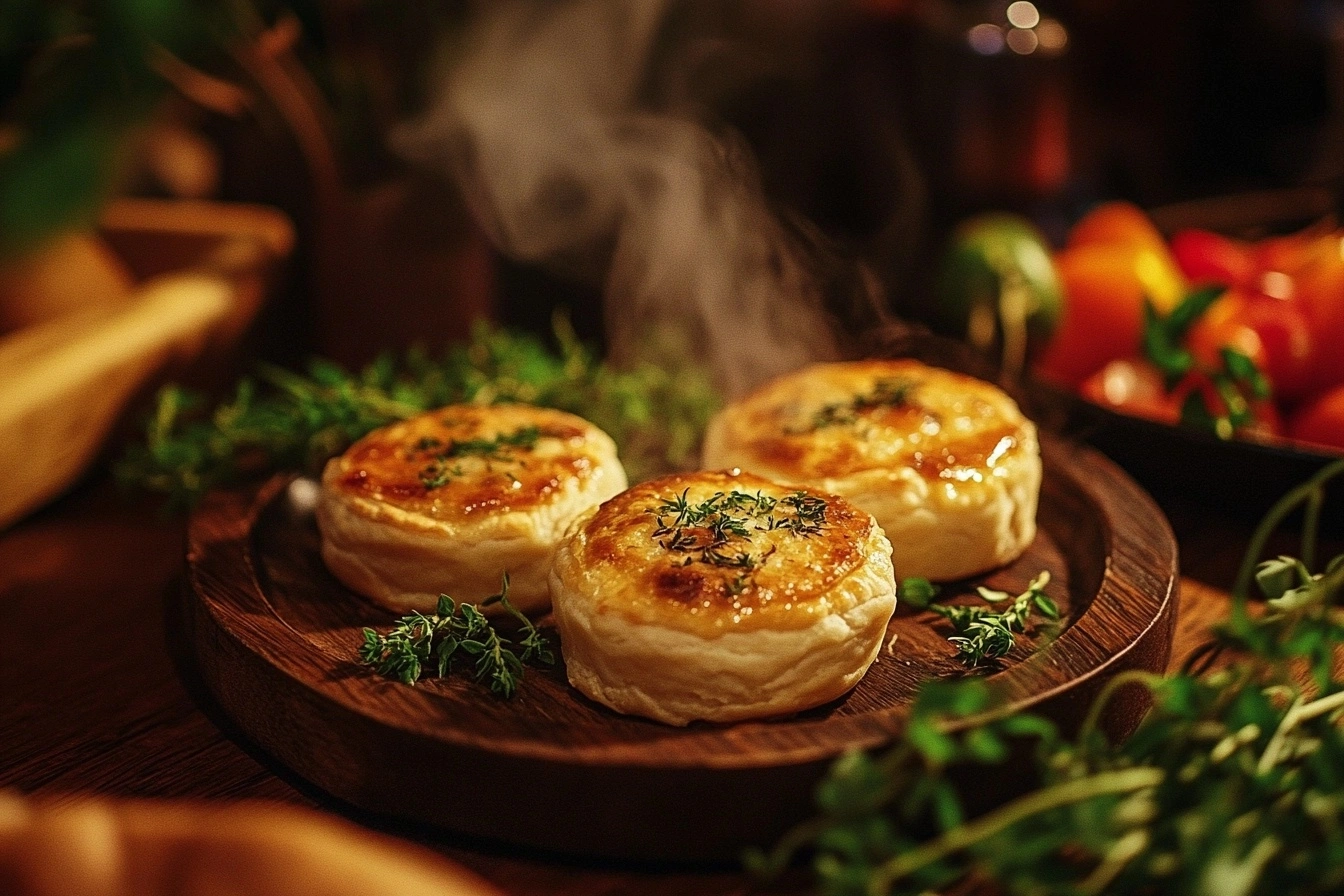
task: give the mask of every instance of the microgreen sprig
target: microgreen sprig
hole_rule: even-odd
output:
[[[545,638],[527,617],[508,601],[508,578],[505,574],[500,593],[483,601],[480,607],[497,603],[519,622],[522,636],[518,643],[522,655],[511,650],[512,642],[501,636],[477,605],[456,602],[448,595],[440,595],[435,614],[412,613],[401,618],[387,635],[370,628],[363,629],[364,641],[359,651],[360,661],[382,675],[413,685],[431,669],[440,677],[448,676],[454,659],[461,655],[476,657],[471,675],[477,682],[485,682],[496,695],[506,698],[513,696],[524,673],[524,663],[554,664],[554,654]]]

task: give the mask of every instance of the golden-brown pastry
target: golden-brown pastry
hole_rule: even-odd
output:
[[[554,612],[569,680],[580,692],[614,709],[681,726],[693,720],[730,721],[790,713],[833,700],[855,685],[876,657],[896,602],[889,543],[871,516],[840,497],[779,485],[753,475],[728,472],[674,474],[635,486],[578,519],[558,549],[551,578]]]
[[[525,613],[544,610],[550,601],[547,578],[556,544],[574,517],[624,489],[627,481],[611,438],[587,421],[562,411],[517,404],[487,406],[461,405],[442,408],[372,432],[326,464],[317,509],[324,561],[333,574],[351,588],[398,613],[434,611],[439,593],[447,593],[458,601],[476,603],[499,591],[502,573],[510,574],[510,602]]]
[[[989,383],[910,360],[871,360],[813,365],[770,382],[717,414],[708,427],[704,450],[705,467],[739,467],[784,483],[804,484],[846,497],[875,516],[892,544],[897,577],[920,576],[937,580],[957,579],[985,571],[1016,559],[1032,541],[1042,473],[1036,430],[1006,393]]]

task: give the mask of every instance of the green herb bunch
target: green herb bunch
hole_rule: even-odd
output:
[[[969,884],[985,884],[995,893],[1045,895],[1184,893],[1226,896],[1340,893],[1344,888],[1344,681],[1334,663],[1344,635],[1338,604],[1344,595],[1344,555],[1311,572],[1324,483],[1344,473],[1340,460],[1282,499],[1253,537],[1234,597],[1234,609],[1211,644],[1170,677],[1135,672],[1118,675],[1103,689],[1077,733],[1067,737],[1046,717],[998,710],[990,680],[976,678],[932,683],[917,697],[904,738],[882,754],[851,753],[837,762],[817,791],[818,817],[794,830],[771,854],[755,853],[748,858],[759,871],[778,869],[802,848],[810,852],[820,892],[831,894],[921,894]],[[1140,687],[1152,694],[1152,709],[1134,734],[1119,743],[1108,738],[1099,725],[1106,706],[1119,690]],[[1306,507],[1302,557],[1259,561],[1270,533],[1289,513]],[[1033,782],[1024,794],[987,811],[968,810],[965,783],[1013,778]],[[1267,597],[1264,613],[1252,614],[1245,597],[1253,578]]]
[[[457,403],[523,402],[562,409],[584,417],[614,437],[629,476],[636,481],[670,470],[690,468],[696,462],[700,436],[718,402],[704,372],[690,369],[672,372],[648,364],[621,370],[599,361],[578,341],[566,322],[556,319],[557,351],[551,351],[540,339],[479,325],[469,344],[452,347],[438,358],[417,349],[398,357],[384,356],[357,373],[322,360],[312,362],[304,375],[268,365],[240,383],[232,399],[210,409],[202,397],[173,386],[161,391],[143,443],[132,445],[117,467],[121,480],[168,495],[176,504],[189,505],[211,488],[282,470],[317,471],[323,462],[375,428],[440,406]]]
[[[520,625],[519,654],[513,651],[511,641],[500,634],[476,605],[456,602],[447,595],[439,595],[436,613],[427,615],[416,612],[401,618],[390,632],[382,635],[370,627],[363,630],[364,641],[359,652],[361,662],[382,675],[412,685],[432,669],[440,677],[448,676],[454,659],[462,655],[476,658],[471,675],[477,682],[485,682],[496,695],[507,698],[514,694],[524,673],[524,664],[529,661],[546,665],[554,664],[553,652],[544,637],[528,618],[511,605],[507,597],[509,579],[505,575],[500,593],[482,602],[481,607],[499,603]]]

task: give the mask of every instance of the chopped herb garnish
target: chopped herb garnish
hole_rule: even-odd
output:
[[[435,444],[426,447],[442,447],[427,466],[420,471],[419,477],[422,484],[428,491],[446,485],[451,478],[463,476],[464,470],[460,464],[447,465],[449,459],[474,456],[492,460],[508,460],[513,457],[511,449],[518,448],[531,450],[543,434],[535,425],[520,428],[513,432],[489,438],[450,441],[445,448],[438,439],[422,439],[416,443],[418,447],[430,442]]]
[[[901,378],[881,378],[876,381],[871,391],[857,396],[848,402],[828,403],[814,413],[809,426],[797,431],[806,432],[838,425],[849,425],[857,422],[862,412],[880,407],[903,407],[909,403],[910,395],[916,384],[912,381]]]
[[[522,636],[518,643],[521,656],[511,649],[511,641],[501,636],[476,605],[456,602],[447,595],[439,595],[436,614],[415,613],[402,617],[386,636],[368,628],[363,629],[364,642],[359,652],[361,662],[382,675],[413,685],[431,668],[441,677],[446,676],[455,657],[463,655],[476,657],[471,674],[475,681],[487,683],[494,694],[507,698],[514,694],[523,675],[525,661],[549,665],[554,662],[553,652],[537,628],[507,600],[509,578],[505,575],[500,593],[483,601],[480,607],[498,603],[521,624]]]
[[[679,495],[666,500],[649,512],[658,518],[653,534],[660,547],[670,552],[688,554],[683,565],[697,562],[721,568],[745,570],[728,587],[735,595],[748,587],[750,573],[759,568],[773,552],[773,548],[761,555],[730,548],[735,540],[749,540],[752,532],[785,529],[802,538],[821,532],[826,523],[827,502],[823,499],[800,491],[777,500],[758,491],[754,494],[740,491],[717,492],[705,500],[694,504],[689,501],[687,489]]]

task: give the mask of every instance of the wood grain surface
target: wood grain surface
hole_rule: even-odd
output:
[[[358,807],[469,834],[562,852],[650,860],[731,860],[745,845],[769,843],[808,811],[813,785],[834,758],[847,749],[876,747],[899,734],[910,699],[924,680],[966,674],[945,638],[947,624],[934,614],[899,610],[889,629],[890,647],[856,688],[838,701],[785,719],[679,728],[617,714],[586,700],[566,684],[563,669],[531,670],[513,701],[497,700],[480,685],[458,678],[425,681],[414,688],[379,678],[356,662],[362,626],[388,626],[391,617],[338,584],[322,566],[314,520],[283,477],[258,489],[214,494],[195,515],[189,533],[188,635],[213,696],[246,734],[306,780]],[[1107,462],[1088,450],[1047,440],[1038,537],[1024,557],[1005,569],[953,589],[968,596],[976,583],[1017,593],[1043,568],[1067,621],[1057,636],[1026,639],[991,678],[1005,702],[1038,706],[1066,724],[1076,720],[1105,679],[1124,668],[1165,669],[1175,617],[1176,551],[1173,535],[1149,499]],[[1108,723],[1119,733],[1133,726],[1143,706],[1124,698],[1115,702]],[[463,792],[464,780],[494,798],[475,801]]]
[[[667,896],[691,893],[710,896],[762,893],[789,896],[811,891],[804,870],[765,887],[752,881],[732,862],[715,867],[570,859],[363,812],[310,786],[240,731],[201,684],[195,662],[184,652],[180,593],[185,537],[183,521],[122,497],[105,477],[98,477],[48,509],[0,533],[0,624],[9,635],[0,652],[0,786],[54,800],[94,794],[208,803],[253,799],[317,806],[386,833],[417,840],[470,867],[513,896]],[[1208,626],[1226,617],[1227,588],[1245,546],[1250,527],[1240,515],[1227,515],[1175,495],[1159,496],[1176,532],[1182,558],[1181,605],[1172,654],[1173,667],[1208,640]],[[1270,551],[1295,549],[1288,537]]]

